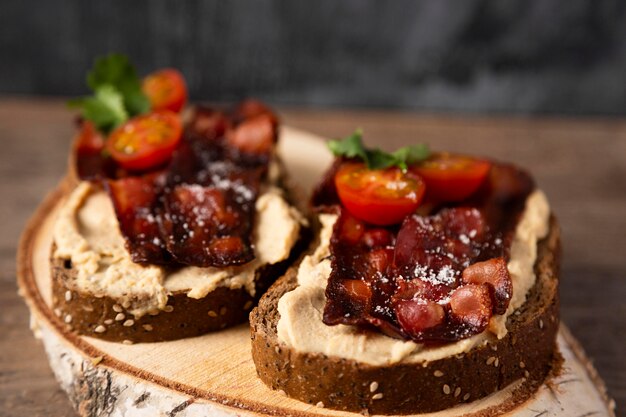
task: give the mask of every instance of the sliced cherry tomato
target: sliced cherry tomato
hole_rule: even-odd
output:
[[[383,170],[370,170],[362,163],[349,162],[342,165],[335,176],[335,184],[340,199],[342,203],[352,215],[367,222],[378,225],[389,225],[399,223],[408,215],[415,212],[421,201],[425,190],[425,185],[419,176],[409,172],[403,172],[398,168],[390,168]]]
[[[179,112],[184,105],[187,99],[187,90],[184,78],[180,72],[174,69],[166,68],[150,74],[144,78],[142,88],[143,92],[147,95],[151,104],[151,108],[156,111],[165,110],[169,110],[175,112]]]
[[[446,153],[437,153],[427,160],[411,168],[412,171],[420,175],[426,184],[427,192],[427,199],[431,201],[444,202],[455,202],[464,200],[477,190],[486,177],[491,166],[490,162],[468,156],[458,155]]]
[[[129,170],[146,170],[160,165],[168,160],[181,139],[182,133],[182,126],[180,118],[177,114],[170,111],[161,111],[135,117],[113,131],[110,135],[106,145],[107,150],[119,165]]]

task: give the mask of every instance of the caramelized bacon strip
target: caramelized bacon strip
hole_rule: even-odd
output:
[[[160,230],[162,218],[159,199],[159,193],[163,186],[164,178],[164,173],[158,173],[140,177],[128,177],[116,180],[106,180],[106,188],[111,198],[120,225],[120,229],[125,239],[126,246],[134,262],[144,264],[166,264],[171,261],[171,257],[167,251]]]
[[[464,269],[462,275],[462,281],[471,284],[487,284],[493,293],[494,314],[505,314],[512,295],[512,281],[507,266],[507,262],[503,257],[493,258],[487,261],[479,262],[473,264]]]
[[[338,209],[339,215],[331,239],[331,271],[326,290],[326,302],[323,319],[326,324],[346,324],[375,329],[385,334],[422,343],[442,343],[456,341],[479,333],[485,330],[493,314],[505,314],[512,295],[512,283],[507,267],[511,240],[527,197],[535,186],[527,174],[509,165],[494,164],[489,178],[472,198],[457,206],[440,207],[430,216],[414,215],[407,217],[399,229],[375,227],[353,217],[343,208]],[[338,204],[333,179],[338,160],[314,193],[312,200],[314,207],[328,211],[329,205]]]
[[[272,155],[274,147],[278,137],[278,131],[277,126],[273,121],[272,116],[267,114],[259,114],[259,115],[246,119],[226,133],[224,146],[227,159],[234,161],[243,166],[258,166],[267,165]]]
[[[421,339],[426,331],[442,324],[445,319],[445,310],[443,306],[431,301],[425,301],[418,299],[411,299],[407,300],[402,300],[396,303],[394,307],[397,319],[402,329],[413,339]]]
[[[176,186],[165,195],[166,214],[164,224],[167,235],[167,248],[177,262],[200,267],[238,265],[251,261],[254,257],[250,240],[255,195],[250,195],[246,204],[237,204],[235,193],[232,189],[221,189],[214,186],[207,186],[182,184]]]
[[[231,127],[232,123],[223,112],[204,106],[197,106],[194,110],[193,116],[187,128],[187,131],[211,141],[215,141],[223,138],[227,130]]]
[[[253,259],[254,255],[250,239],[255,213],[255,203],[261,181],[266,171],[273,144],[272,140],[265,162],[250,164],[232,156],[240,150],[233,150],[226,137],[231,130],[232,121],[226,119],[223,113],[203,108],[198,109],[180,146],[176,151],[169,169],[167,182],[170,190],[165,194],[167,247],[178,262],[198,266],[222,266],[243,264]]]
[[[237,105],[231,116],[232,120],[237,124],[245,120],[253,118],[259,115],[266,115],[270,117],[273,124],[278,124],[279,122],[278,118],[274,112],[270,108],[260,101],[253,99],[247,99]]]
[[[458,288],[451,293],[450,300],[450,308],[452,317],[463,325],[457,331],[460,335],[467,336],[480,333],[486,328],[492,315],[492,304],[489,289],[484,285],[469,284]]]
[[[493,164],[488,177],[470,203],[480,209],[486,222],[493,231],[501,231],[503,236],[513,230],[518,221],[519,215],[523,212],[526,199],[535,187],[532,177],[526,172],[510,164]],[[505,243],[505,247],[510,246]]]
[[[363,222],[350,215],[347,211],[343,210],[334,227],[333,237],[331,239],[331,251],[334,255],[332,261],[332,270],[326,290],[327,300],[324,312],[323,319],[326,324],[350,324],[373,325],[382,324],[381,319],[391,319],[391,308],[381,308],[373,309],[386,299],[390,298],[395,290],[394,282],[381,282],[374,278],[385,275],[393,260],[393,252],[389,247],[393,242],[393,233],[386,229],[378,227],[369,227]]]
[[[92,180],[110,177],[114,174],[115,168],[113,161],[103,155],[104,145],[104,139],[100,133],[96,130],[92,122],[84,120],[79,122],[80,126],[80,130],[74,141],[73,149],[75,161],[76,174],[82,180]]]
[[[436,285],[441,284],[451,286],[455,286],[462,270],[474,259],[480,254],[485,236],[485,225],[480,211],[474,208],[452,208],[444,209],[438,214],[427,217],[415,215],[406,218],[399,231],[395,248],[395,264],[400,274],[406,278],[416,278]]]
[[[264,114],[260,114],[244,121],[227,134],[227,142],[230,147],[242,153],[256,155],[268,155],[271,151],[277,135],[274,123],[270,115]]]

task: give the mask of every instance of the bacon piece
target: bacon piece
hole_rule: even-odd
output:
[[[179,263],[203,267],[237,265],[248,262],[254,258],[250,240],[252,228],[252,204],[237,204],[233,191],[212,186],[207,187],[195,184],[191,185],[184,184],[176,186],[165,195],[166,214],[164,218],[164,227],[167,234],[167,249]]]
[[[331,241],[331,251],[335,254],[332,260],[333,269],[326,288],[327,302],[324,312],[324,322],[328,324],[358,324],[370,326],[377,321],[373,317],[388,314],[380,307],[378,313],[371,310],[372,304],[381,305],[385,299],[389,300],[395,289],[394,283],[390,281],[383,282],[379,279],[384,276],[393,258],[393,251],[389,248],[378,248],[372,251],[363,238],[368,231],[364,223],[350,215],[346,210],[342,211],[334,227],[334,232]],[[361,286],[366,285],[370,292],[368,303],[358,302],[358,298],[353,296],[354,291],[348,291],[345,285],[357,285]],[[363,284],[350,283],[355,280]]]
[[[439,285],[418,279],[407,280],[401,278],[396,280],[397,288],[393,296],[393,301],[401,300],[416,299],[439,301],[448,296],[451,290],[451,287],[444,285]]]
[[[201,135],[190,130],[177,150],[170,166],[168,177],[168,184],[171,190],[166,194],[165,203],[168,215],[165,222],[168,238],[168,249],[179,262],[197,266],[216,266],[237,265],[250,261],[254,256],[250,239],[251,230],[254,219],[254,205],[262,178],[267,168],[265,164],[249,165],[228,156],[229,150],[224,138],[217,138],[215,133]],[[205,109],[197,117],[213,117],[209,109]],[[205,121],[197,121],[194,129],[202,131],[197,125],[209,124]],[[184,242],[186,246],[181,246],[179,242]]]
[[[380,248],[371,251],[367,253],[367,259],[370,266],[374,273],[382,274],[386,274],[388,268],[393,258],[393,249],[389,248]]]
[[[342,324],[365,324],[367,321],[363,318],[368,316],[371,305],[372,292],[370,286],[366,283],[358,279],[329,280],[326,291],[328,301],[323,312],[323,322],[329,325]]]
[[[483,239],[488,229],[482,214],[479,209],[468,207],[459,207],[453,209],[445,210],[440,213],[441,221],[445,223],[446,229],[450,235],[457,237],[462,241],[466,239],[461,236],[467,237],[469,240],[479,241]]]
[[[83,120],[78,123],[80,123],[80,130],[74,141],[73,149],[77,176],[82,180],[92,180],[113,177],[115,170],[115,165],[111,159],[103,155],[104,145],[104,139],[100,133],[96,130],[94,125],[91,121]]]
[[[370,287],[364,282],[360,280],[356,279],[352,279],[343,281],[343,285],[347,295],[352,299],[357,300],[361,302],[366,303],[371,299],[372,293]]]
[[[486,284],[493,290],[493,310],[494,314],[505,314],[512,295],[512,283],[505,259],[501,257],[473,264],[463,270],[462,277],[463,282],[474,284]]]
[[[239,104],[235,109],[232,115],[233,120],[234,119],[235,123],[239,123],[245,120],[253,118],[259,115],[265,115],[269,116],[273,124],[278,125],[278,119],[275,113],[271,111],[271,109],[261,102],[257,100],[253,99],[247,99]]]
[[[435,302],[416,299],[410,299],[408,300],[401,300],[396,303],[394,307],[398,322],[402,328],[409,336],[415,340],[421,339],[424,332],[437,326],[443,323],[445,319],[445,311],[443,307]]]
[[[468,284],[456,289],[450,296],[450,306],[452,316],[466,327],[469,328],[465,333],[467,335],[481,333],[487,326],[492,314],[492,303],[489,289],[484,285]]]
[[[365,233],[365,223],[351,215],[346,211],[344,210],[340,219],[335,225],[334,236],[336,233],[335,240],[339,241],[340,240],[347,243],[357,245]]]
[[[198,152],[193,148],[192,143],[193,139],[190,139],[189,133],[185,133],[178,147],[174,152],[169,166],[167,172],[167,178],[166,182],[169,188],[181,183],[187,183],[192,184],[197,182],[198,173],[204,166]],[[210,159],[217,158],[217,155],[213,155]],[[207,144],[206,148],[210,148]]]
[[[535,187],[532,177],[526,172],[510,164],[494,164],[487,179],[474,199],[475,203],[483,213],[486,222],[492,230],[498,230],[505,231],[513,229],[518,220],[519,215],[522,213],[526,199]]]
[[[159,200],[159,193],[163,186],[164,178],[163,172],[139,177],[128,177],[116,180],[108,180],[105,184],[112,201],[120,225],[120,229],[125,239],[126,246],[134,262],[144,264],[165,264],[171,261],[171,257],[167,251],[160,230],[162,218]]]
[[[395,250],[395,265],[400,274],[406,278],[419,278],[435,284],[442,284],[455,286],[462,270],[474,258],[479,254],[484,236],[484,226],[480,211],[473,208],[453,208],[445,209],[433,216],[426,217],[415,215],[408,217],[403,223],[397,236]]]
[[[231,151],[235,151],[245,156],[250,156],[258,158],[269,155],[277,138],[277,131],[276,126],[271,116],[267,114],[261,114],[245,120],[227,133],[226,138],[226,142]]]
[[[363,234],[362,239],[366,246],[372,249],[377,248],[384,247],[392,245],[394,241],[394,237],[392,233],[386,229],[382,228],[376,228],[368,230]]]
[[[201,106],[197,106],[194,111],[192,118],[187,128],[188,131],[204,138],[210,141],[221,139],[232,124],[223,112],[207,107]]]

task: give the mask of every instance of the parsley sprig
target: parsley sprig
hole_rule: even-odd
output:
[[[349,158],[358,158],[363,160],[369,169],[383,169],[395,166],[407,171],[409,165],[418,163],[426,159],[430,156],[430,151],[428,145],[424,144],[418,144],[400,148],[394,152],[388,153],[379,149],[371,149],[364,146],[362,140],[362,133],[361,129],[357,129],[353,134],[343,139],[331,140],[327,144],[332,153],[336,156],[341,156]]]
[[[93,122],[97,129],[106,133],[123,123],[133,116],[147,112],[151,106],[148,99],[141,89],[141,81],[132,65],[126,56],[118,54],[111,54],[107,56],[97,58],[92,69],[87,75],[87,84],[92,91],[94,95],[68,101],[68,106],[80,109],[82,117]]]

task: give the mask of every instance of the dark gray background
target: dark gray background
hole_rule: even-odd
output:
[[[96,55],[116,51],[128,54],[143,73],[161,66],[175,66],[185,73],[194,99],[229,101],[253,94],[275,104],[329,106],[399,107],[440,111],[486,111],[528,113],[626,114],[626,2],[618,0],[483,0],[379,1],[370,0],[286,1],[116,0],[112,1],[58,0],[0,0],[0,94],[73,95],[85,93],[84,75]]]

